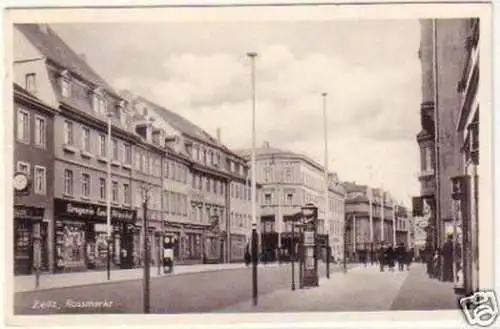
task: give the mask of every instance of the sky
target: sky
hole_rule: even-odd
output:
[[[76,52],[84,54],[90,65],[115,88],[129,90],[180,114],[214,136],[217,128],[221,129],[221,142],[233,149],[251,148],[251,64],[245,53],[252,50],[258,53],[255,65],[256,91],[256,131],[257,147],[267,141],[274,147],[306,155],[324,165],[323,91],[327,93],[328,168],[339,174],[339,179],[386,189],[397,199],[410,206],[411,197],[419,194],[417,175],[420,166],[419,151],[416,136],[420,129],[421,75],[418,53],[420,32],[418,20],[353,20],[341,21],[186,22],[61,24],[52,27]]]

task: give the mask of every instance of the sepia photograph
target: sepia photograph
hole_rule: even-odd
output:
[[[490,55],[480,46],[491,42],[489,6],[484,4],[482,15],[382,15],[364,18],[343,15],[332,6],[315,6],[314,11],[332,11],[331,20],[325,15],[286,19],[284,6],[279,17],[250,10],[225,8],[226,19],[151,19],[103,19],[105,8],[65,21],[59,12],[54,20],[7,19],[10,47],[7,102],[12,110],[5,123],[10,142],[10,185],[5,231],[12,309],[7,312],[39,321],[45,316],[93,314],[223,315],[354,312],[353,318],[376,312],[420,311],[420,318],[432,311],[453,311],[453,320],[470,325],[491,326],[498,318],[498,303],[493,284],[492,106],[488,86]]]

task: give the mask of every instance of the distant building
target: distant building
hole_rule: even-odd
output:
[[[347,238],[348,254],[354,259],[361,261],[375,259],[375,252],[381,243],[396,245],[402,243],[408,248],[412,247],[413,243],[411,235],[411,225],[408,212],[404,206],[400,205],[391,197],[389,193],[378,188],[373,188],[366,185],[360,185],[353,182],[344,182],[343,185],[347,195],[346,202],[346,215],[350,224],[347,234]],[[383,227],[381,218],[383,218]]]
[[[307,156],[271,147],[267,141],[263,146],[256,149],[257,181],[263,185],[260,194],[260,222],[262,241],[262,253],[264,258],[269,261],[276,261],[280,248],[285,250],[284,258],[291,253],[292,227],[291,221],[294,215],[301,211],[301,207],[308,203],[312,203],[318,206],[318,231],[320,238],[326,241],[326,225],[329,221],[330,226],[329,242],[332,249],[332,256],[338,259],[343,258],[343,240],[344,206],[345,193],[337,178],[336,174],[329,174],[329,220],[325,222],[324,181],[324,174],[323,167]],[[245,159],[250,160],[251,150],[238,151]]]

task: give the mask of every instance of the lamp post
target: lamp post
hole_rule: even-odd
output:
[[[295,247],[295,229],[294,231],[295,226],[295,222],[293,220],[292,225],[292,255],[291,259],[292,273],[292,284],[291,289],[293,292],[296,288],[295,287],[295,254],[296,256]]]
[[[329,251],[330,247],[329,242],[330,223],[329,218],[329,202],[328,193],[329,189],[328,184],[328,152],[327,115],[326,105],[327,103],[327,93],[322,93],[323,101],[323,110],[324,132],[324,148],[325,146],[324,155],[325,156],[324,163],[324,178],[325,182],[324,201],[324,207],[326,230],[327,239],[326,244],[326,278],[329,279],[330,277],[330,258]]]
[[[143,219],[142,223],[143,229],[143,240],[144,259],[143,280],[143,313],[146,314],[150,313],[150,271],[148,231],[149,228],[148,213],[149,192],[147,188],[143,188]]]
[[[252,275],[252,298],[254,307],[258,302],[258,280],[257,275],[258,253],[258,245],[256,203],[256,135],[255,104],[255,59],[257,56],[257,52],[248,52],[247,55],[251,60],[251,72],[252,94],[252,144],[251,161],[252,199]]]
[[[111,172],[112,150],[112,112],[108,110],[107,115],[107,161],[107,177],[106,181],[107,193],[107,201],[106,199],[107,207],[106,205],[107,213],[106,217],[107,219],[107,280],[110,280],[111,260],[111,242],[112,244],[111,227]]]
[[[347,241],[348,231],[350,228],[350,219],[349,215],[348,215],[345,222],[344,229],[344,252],[343,267],[344,273],[347,273]]]

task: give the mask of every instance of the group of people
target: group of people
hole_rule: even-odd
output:
[[[452,282],[459,279],[459,274],[462,270],[461,263],[462,250],[460,244],[455,242],[452,235],[448,235],[447,240],[440,248],[433,249],[428,245],[421,252],[423,262],[426,263],[427,273],[430,278],[433,278],[448,282]],[[455,278],[453,277],[455,272]]]
[[[414,257],[414,252],[413,248],[409,249],[409,250],[405,247],[404,243],[400,243],[395,249],[391,243],[387,247],[382,243],[378,251],[377,259],[379,263],[380,267],[380,271],[383,272],[387,267],[389,271],[394,271],[397,262],[399,271],[404,271],[406,266],[406,270],[409,270],[410,266],[413,261]]]

